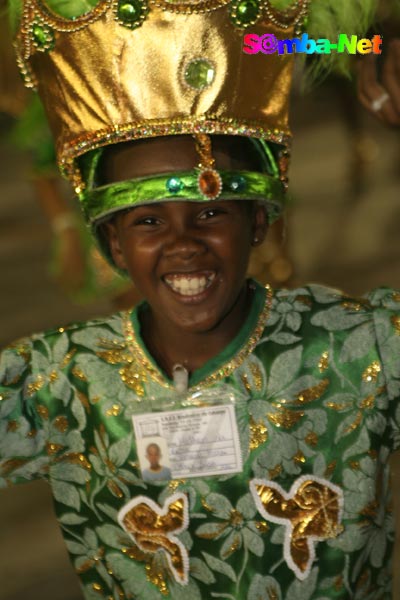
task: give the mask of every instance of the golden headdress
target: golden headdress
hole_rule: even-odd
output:
[[[130,186],[120,186],[117,194],[95,187],[92,170],[83,175],[79,157],[110,144],[149,137],[179,134],[193,134],[201,146],[209,133],[246,136],[256,140],[267,164],[264,175],[252,173],[238,179],[231,173],[222,174],[219,192],[222,196],[269,199],[277,212],[280,208],[282,191],[285,186],[290,136],[288,121],[288,106],[294,54],[247,54],[242,51],[244,33],[271,34],[278,39],[294,38],[305,18],[309,0],[101,0],[89,9],[87,0],[79,11],[74,10],[77,0],[60,3],[68,11],[61,17],[40,0],[24,0],[16,38],[18,61],[27,85],[37,89],[44,105],[55,140],[59,165],[81,197],[88,219],[93,221],[127,204],[127,195],[137,203],[177,197],[198,200],[208,196],[194,184],[193,173],[150,181],[130,182]],[[277,4],[288,7],[278,11]]]

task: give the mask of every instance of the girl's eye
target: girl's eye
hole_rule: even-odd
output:
[[[158,219],[155,217],[148,216],[150,217],[145,217],[137,219],[134,224],[137,225],[147,225],[152,226],[158,224]]]
[[[219,216],[224,213],[223,209],[217,208],[209,208],[211,209],[207,209],[200,214],[199,218],[203,220],[210,219]]]

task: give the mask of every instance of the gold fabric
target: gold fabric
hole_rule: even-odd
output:
[[[190,13],[191,3],[186,4],[186,10],[152,6],[144,22],[133,31],[115,20],[113,1],[103,0],[90,13],[71,21],[56,16],[35,0],[25,0],[23,18],[17,42],[20,66],[27,84],[37,88],[43,101],[56,142],[57,155],[61,167],[72,180],[78,193],[82,188],[82,180],[73,159],[91,149],[120,141],[161,135],[199,132],[247,135],[289,145],[288,104],[294,55],[263,54],[249,55],[242,52],[244,30],[236,27],[230,19],[228,5],[205,7],[201,13]],[[247,30],[253,34],[272,33],[280,40],[294,37],[300,14],[304,17],[306,0],[297,0],[291,21],[287,23],[266,11],[258,23]],[[188,64],[195,59],[206,59],[215,69],[213,81],[202,89],[195,89],[185,81],[185,71]],[[54,47],[41,52],[33,43],[32,23],[39,23],[54,33]],[[280,167],[283,178],[287,167],[287,158],[283,155]]]

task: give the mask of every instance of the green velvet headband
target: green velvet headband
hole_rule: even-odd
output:
[[[117,212],[131,207],[158,202],[177,201],[209,202],[209,200],[200,190],[198,184],[199,169],[158,174],[99,186],[96,182],[100,159],[105,148],[101,148],[85,155],[81,165],[87,187],[80,195],[81,204],[87,221],[95,230],[99,224],[107,220]],[[276,220],[282,212],[285,202],[285,192],[283,183],[279,178],[279,171],[273,154],[268,144],[263,141],[250,138],[262,160],[263,172],[239,170],[232,171],[218,170],[223,186],[218,198],[224,200],[251,200],[265,203],[270,223]]]
[[[98,187],[82,195],[82,202],[85,215],[89,223],[95,226],[108,219],[117,212],[128,208],[158,202],[175,201],[210,202],[198,189],[198,170],[186,171],[160,174],[156,176],[139,178]],[[219,171],[222,181],[222,191],[218,198],[224,200],[254,200],[265,202],[270,223],[276,219],[282,211],[283,203],[283,187],[281,181],[263,173],[244,171]]]

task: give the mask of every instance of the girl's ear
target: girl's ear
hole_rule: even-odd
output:
[[[122,251],[117,226],[115,222],[108,222],[103,225],[104,230],[104,234],[107,240],[112,258],[116,266],[122,270],[126,270],[126,265],[124,255]]]
[[[268,229],[268,222],[266,209],[262,204],[257,204],[253,213],[253,238],[252,245],[255,246],[262,244],[266,236]]]

